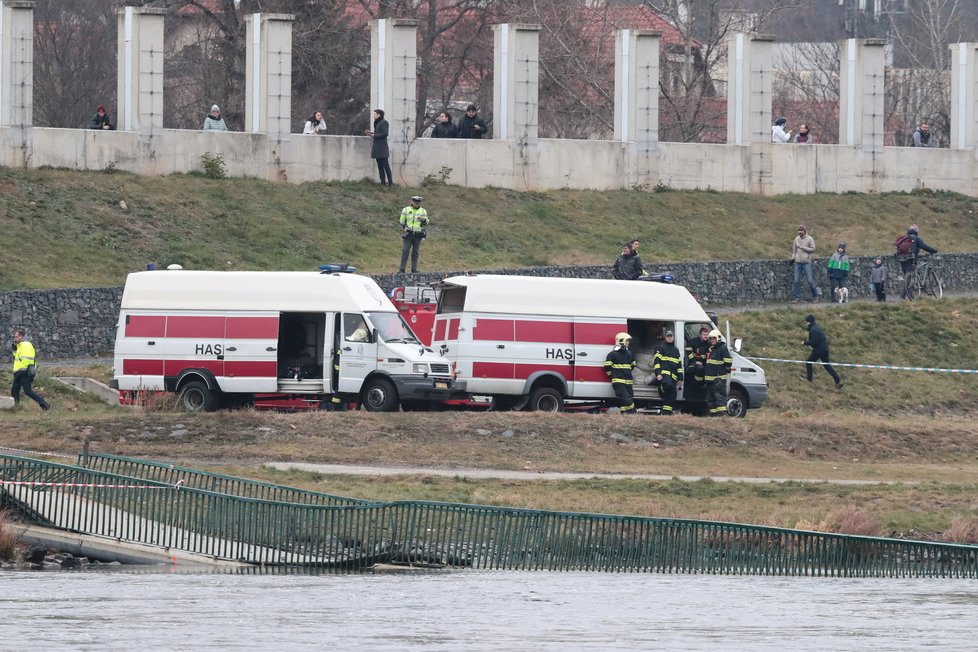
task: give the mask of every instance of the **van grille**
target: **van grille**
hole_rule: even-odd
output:
[[[440,374],[449,375],[449,364],[436,364],[432,363],[434,364],[430,364],[430,369],[432,374]]]

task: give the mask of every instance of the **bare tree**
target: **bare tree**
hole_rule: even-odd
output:
[[[33,111],[36,126],[72,128],[85,127],[94,114],[97,105],[104,104],[112,111],[116,101],[116,20],[111,5],[101,0],[38,0],[34,9],[35,21]]]
[[[802,123],[807,125],[816,143],[838,143],[838,116],[840,96],[839,64],[840,58],[840,48],[837,41],[823,42],[806,42],[777,44],[774,61],[775,77],[773,92],[773,114],[787,116],[793,128]]]

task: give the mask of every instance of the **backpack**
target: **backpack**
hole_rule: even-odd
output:
[[[911,254],[912,240],[909,235],[902,235],[896,239],[895,244],[898,254],[907,255]]]

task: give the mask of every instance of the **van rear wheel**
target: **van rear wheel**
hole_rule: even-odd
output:
[[[550,412],[553,413],[563,411],[564,405],[564,400],[560,391],[550,387],[538,387],[531,392],[529,399],[525,408],[528,411]]]
[[[372,412],[392,412],[397,411],[399,404],[397,390],[391,381],[381,377],[368,380],[363,387],[361,397],[361,403],[366,410]]]
[[[216,393],[207,387],[206,383],[199,381],[192,381],[183,386],[180,392],[180,402],[185,412],[212,412],[216,410],[218,406],[218,399]]]

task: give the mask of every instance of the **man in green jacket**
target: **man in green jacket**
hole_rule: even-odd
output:
[[[33,344],[25,338],[25,330],[18,328],[13,333],[13,343],[12,347],[14,352],[13,375],[13,380],[11,388],[11,395],[14,400],[15,408],[19,408],[20,394],[22,388],[25,395],[34,400],[45,411],[50,409],[50,405],[38,394],[33,390],[32,385],[36,368],[36,353]]]

